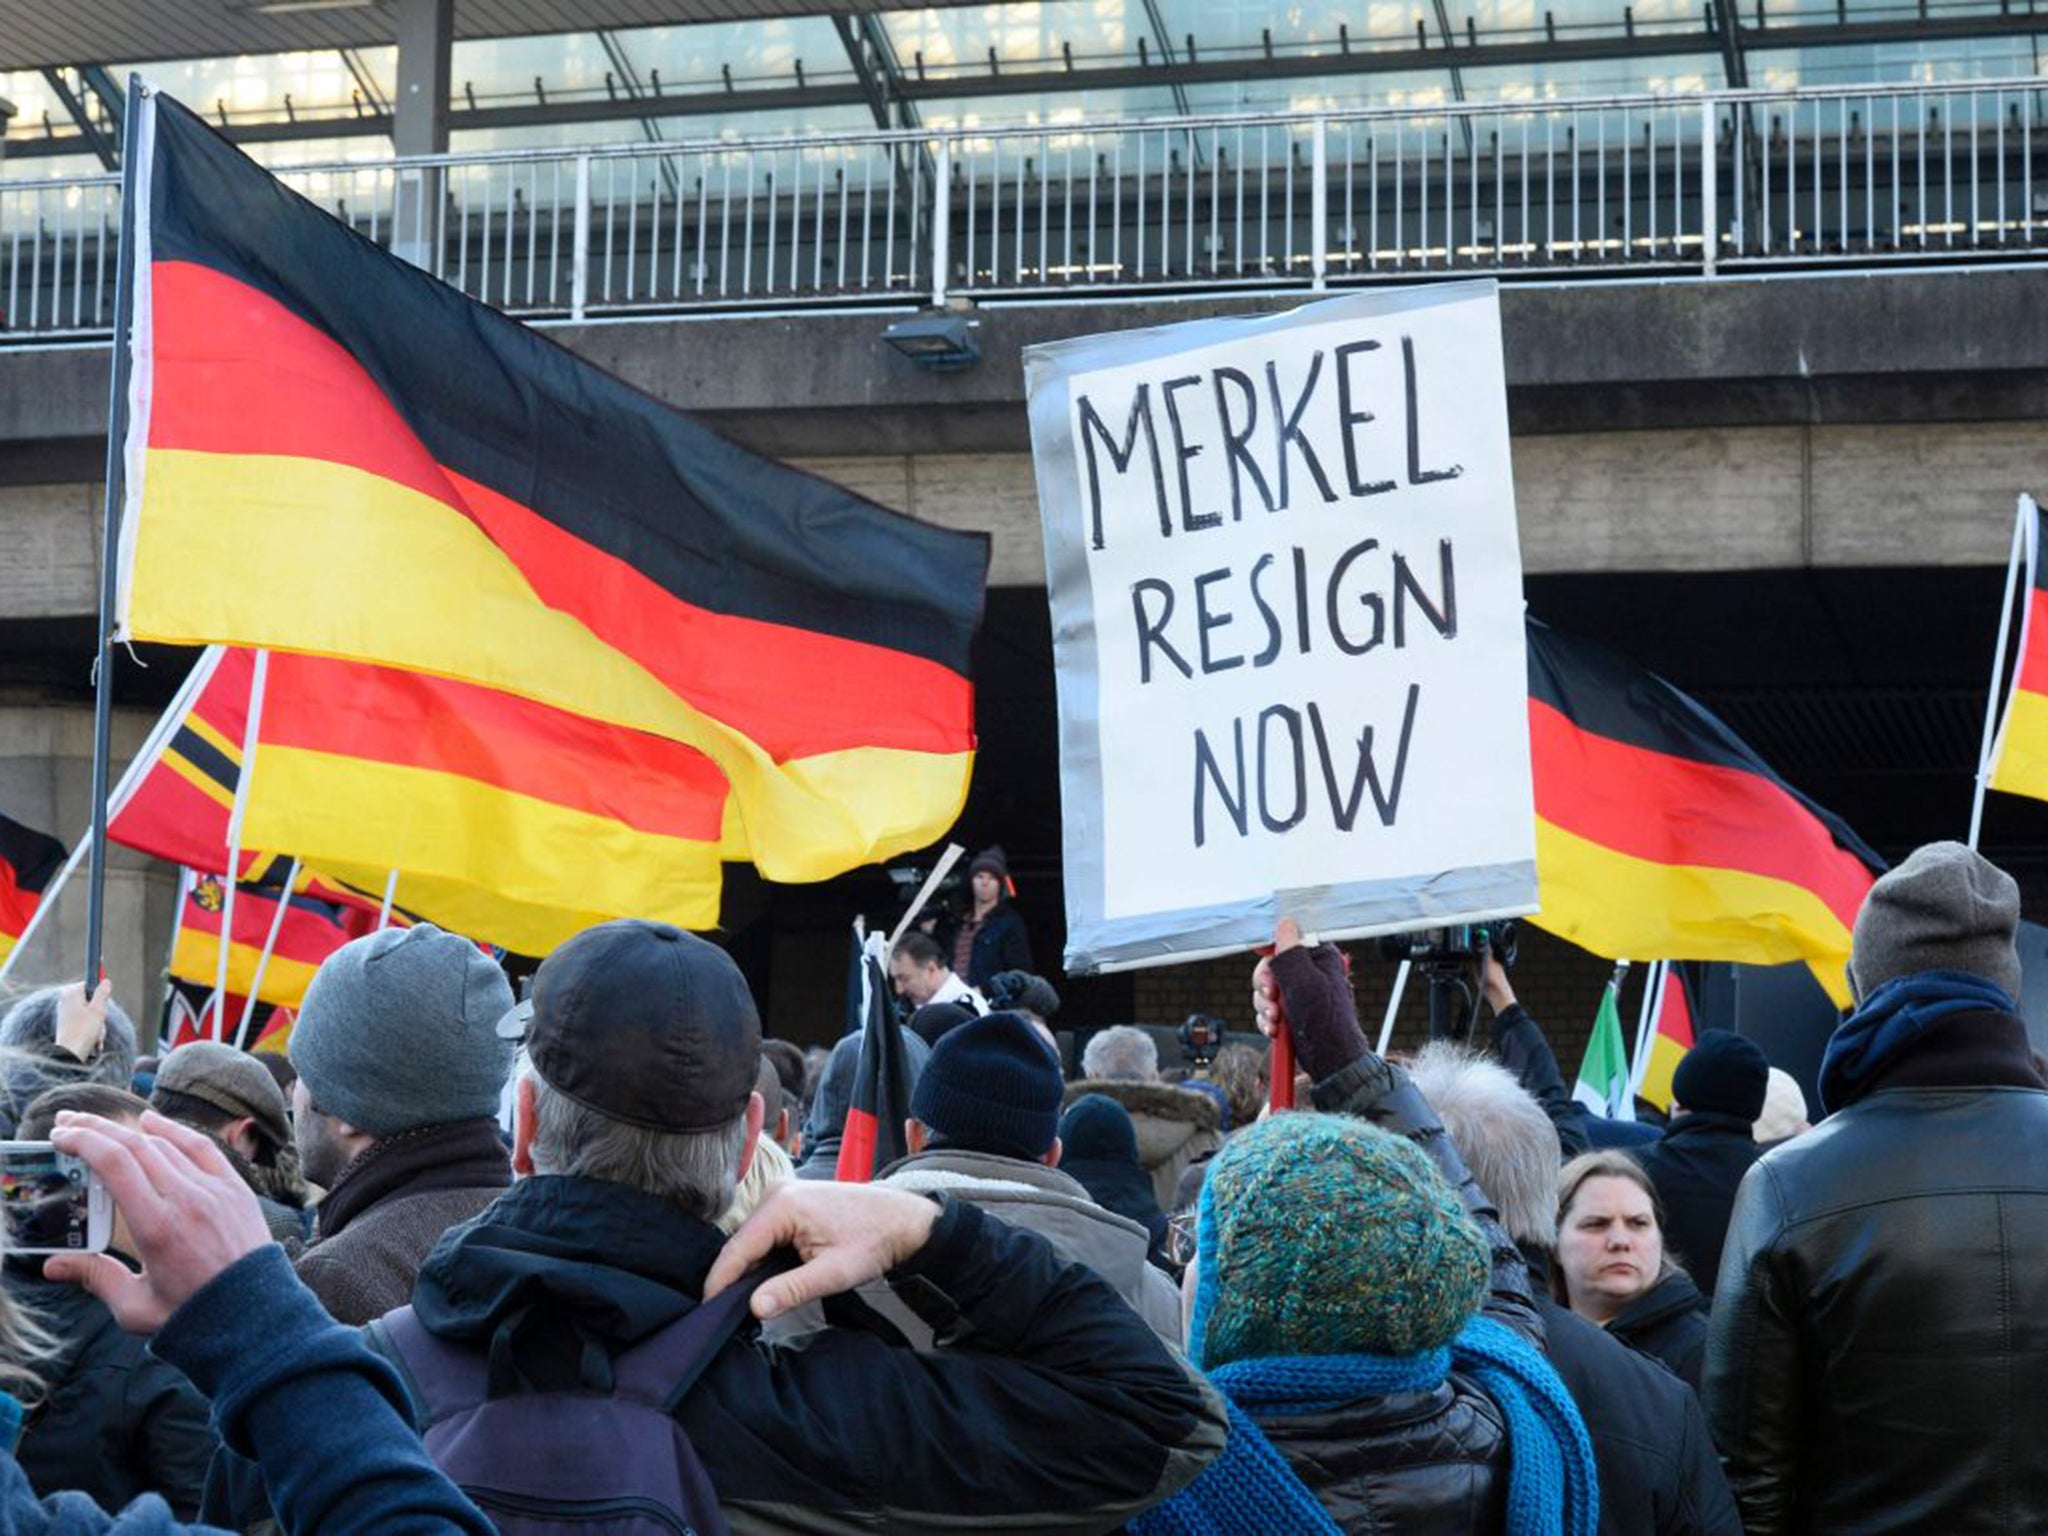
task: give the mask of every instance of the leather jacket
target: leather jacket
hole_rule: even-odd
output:
[[[2027,1060],[2025,1025],[2011,1015],[1980,1013],[1949,1023],[1841,1112],[1768,1154],[1744,1179],[1733,1214],[1709,1332],[1703,1394],[1749,1536],[1880,1531],[1967,1533],[2048,1529],[2048,1190],[2048,1095]]]

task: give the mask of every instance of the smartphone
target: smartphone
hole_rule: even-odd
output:
[[[58,1151],[48,1142],[0,1141],[0,1210],[6,1221],[6,1250],[11,1254],[45,1254],[105,1251],[111,1236],[114,1206],[109,1191],[81,1160]]]

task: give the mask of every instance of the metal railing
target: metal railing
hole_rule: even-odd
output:
[[[577,318],[608,314],[1098,293],[1331,287],[1444,273],[1559,276],[2029,258],[2048,244],[2048,187],[2034,183],[2034,141],[2048,123],[2048,80],[1482,103],[1306,115],[1240,115],[950,132],[931,130],[443,156],[284,168],[279,177],[374,242],[393,247],[472,295],[520,316]],[[103,335],[111,323],[119,179],[0,180],[0,340]]]

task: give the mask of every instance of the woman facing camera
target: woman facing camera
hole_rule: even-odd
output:
[[[1665,1246],[1663,1213],[1648,1175],[1623,1152],[1609,1150],[1586,1153],[1567,1162],[1560,1174],[1558,1238],[1552,1270],[1555,1299],[1624,1343],[1662,1362],[1696,1389],[1699,1385],[1707,1323],[1705,1298]]]

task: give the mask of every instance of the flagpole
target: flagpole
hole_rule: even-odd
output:
[[[888,938],[885,953],[893,952],[895,946],[913,921],[917,918],[949,871],[964,853],[962,845],[949,843],[911,903]]]
[[[123,121],[122,196],[109,393],[108,432],[105,465],[95,692],[94,743],[91,777],[91,870],[89,878],[84,986],[91,992],[102,973],[113,685],[114,635],[117,614],[121,513],[125,492],[126,405],[134,298],[135,232],[138,200],[136,147],[141,129],[143,89],[139,75],[129,75]]]
[[[225,1016],[230,955],[233,941],[233,917],[239,883],[242,830],[255,769],[266,686],[269,655],[267,647],[255,650],[241,761],[228,828],[227,862],[214,1005],[213,1037],[217,1042],[226,1039]]]
[[[1634,1054],[1630,1063],[1629,1081],[1631,1098],[1640,1080],[1640,1064],[1647,1059],[1648,1042],[1655,1018],[1662,986],[1662,980],[1668,961],[1652,961],[1645,973],[1645,986],[1636,1034]]]
[[[1389,1002],[1384,1015],[1375,1053],[1384,1058],[1389,1047],[1396,1019],[1411,972],[1411,962],[1404,958],[1398,966]]]
[[[1636,1036],[1636,1058],[1628,1064],[1628,1098],[1634,1098],[1642,1088],[1642,1081],[1651,1066],[1651,1051],[1657,1041],[1657,1025],[1663,1018],[1663,997],[1667,980],[1671,975],[1671,962],[1659,961],[1651,970],[1651,986],[1645,998],[1647,1009],[1642,1016],[1642,1027]]]
[[[1967,842],[1972,851],[1978,847],[1998,718],[2001,713],[2005,656],[2010,634],[2011,616],[2019,568],[2023,555],[2031,571],[2038,556],[2033,535],[2035,505],[2030,495],[2018,496],[1990,686],[1981,741]],[[2023,649],[2026,625],[2022,624]]]
[[[292,896],[300,870],[300,859],[293,857],[285,878],[283,893],[269,928],[264,945],[258,957],[253,976],[236,1029],[235,1045],[237,1049],[246,1049],[246,1034],[260,990],[265,971],[279,937],[283,921],[289,910]]]
[[[397,887],[400,871],[394,867],[389,873],[380,908],[376,932],[380,932],[389,926],[395,900],[395,892]]]

